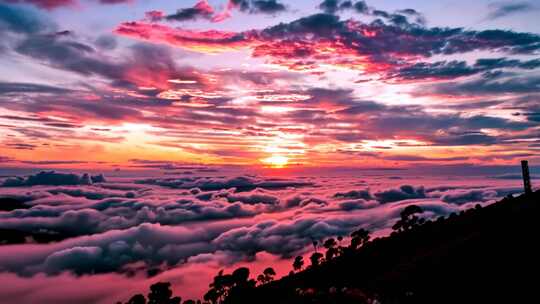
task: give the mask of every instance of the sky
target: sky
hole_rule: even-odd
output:
[[[0,0],[0,303],[7,298],[12,303],[98,304],[126,302],[132,294],[145,293],[154,282],[168,281],[183,299],[200,299],[219,270],[229,272],[240,266],[249,266],[253,279],[270,265],[280,277],[289,273],[294,257],[312,254],[312,242],[349,234],[359,228],[369,229],[375,237],[388,235],[403,209],[413,204],[422,207],[426,220],[445,216],[523,192],[520,160],[529,159],[534,189],[540,184],[540,34],[538,1],[481,1],[211,0],[207,1],[125,0]],[[8,240],[10,232],[23,237]]]
[[[158,161],[188,164],[269,167],[374,167],[413,167],[419,165],[510,165],[522,158],[538,160],[539,138],[540,30],[535,22],[540,14],[538,2],[456,1],[253,1],[249,0],[211,1],[0,0],[0,66],[0,166],[6,168],[48,167],[73,168],[133,168],[140,161]]]

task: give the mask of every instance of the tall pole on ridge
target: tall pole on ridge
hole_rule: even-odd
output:
[[[532,193],[532,189],[529,170],[528,161],[524,160],[521,163],[522,167],[522,171],[524,186],[525,194],[530,194]]]

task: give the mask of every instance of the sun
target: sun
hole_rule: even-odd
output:
[[[282,168],[286,167],[289,161],[289,158],[286,157],[281,155],[273,155],[273,156],[263,159],[262,162],[274,168]]]

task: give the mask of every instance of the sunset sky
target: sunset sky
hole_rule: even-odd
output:
[[[305,0],[0,0],[0,299],[10,299],[10,303],[101,304],[123,302],[158,281],[171,282],[176,295],[199,300],[218,271],[248,266],[255,277],[266,267],[273,266],[280,277],[289,273],[294,257],[312,254],[313,242],[350,234],[361,227],[370,230],[375,237],[389,234],[404,208],[413,204],[422,208],[426,220],[446,216],[523,192],[520,160],[530,160],[533,189],[540,186],[540,1],[535,1]]]
[[[213,0],[209,1],[83,0],[0,0],[0,167],[132,168],[143,163],[246,165],[278,167],[295,166],[402,167],[451,164],[508,165],[522,158],[539,160],[540,134],[540,50],[539,3],[532,2],[464,1],[291,1]]]

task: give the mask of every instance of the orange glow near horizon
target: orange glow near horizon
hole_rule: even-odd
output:
[[[289,158],[285,156],[279,155],[273,155],[273,156],[260,160],[267,165],[272,168],[286,168],[289,162]]]

